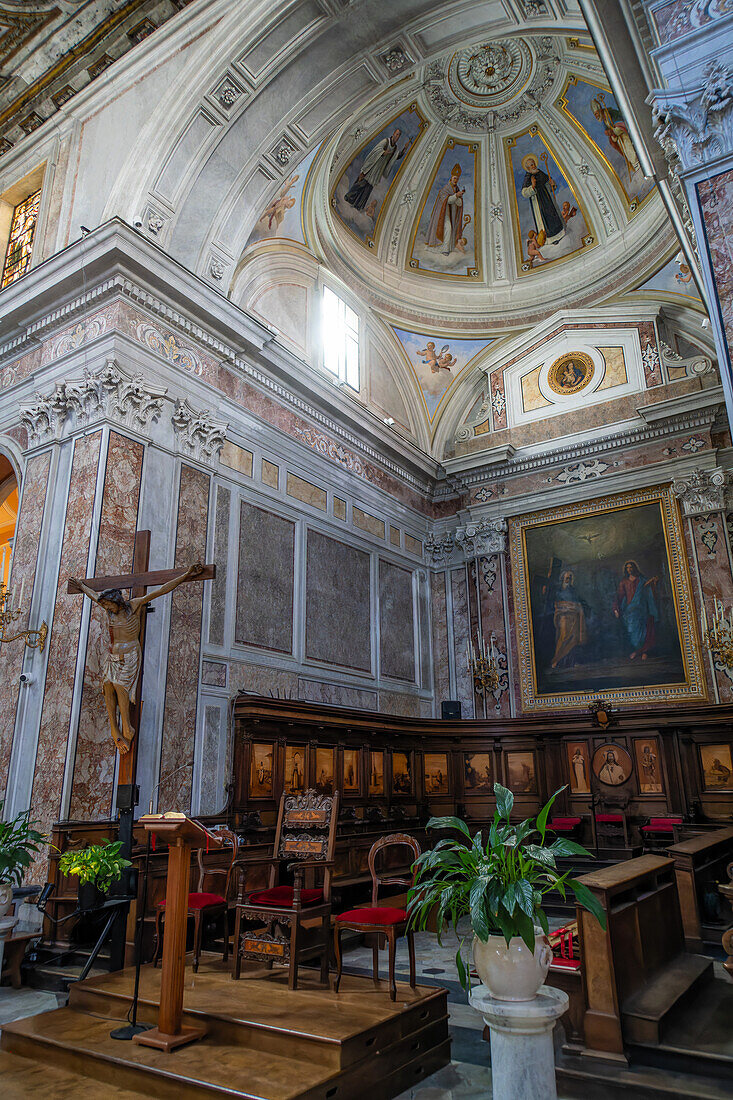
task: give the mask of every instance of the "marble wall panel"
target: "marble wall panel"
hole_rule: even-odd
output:
[[[307,658],[366,671],[371,670],[371,627],[370,558],[368,554],[314,530],[309,530],[307,537],[306,593],[306,654]]]
[[[714,601],[717,596],[728,609],[733,603],[733,579],[726,537],[725,521],[722,513],[717,512],[709,515],[693,517],[688,521],[694,549],[694,558],[692,564],[696,564],[708,622],[712,625],[714,614]],[[715,675],[720,702],[725,703],[733,702],[733,683],[724,667],[716,664]],[[703,648],[703,655],[707,656],[707,650]],[[700,621],[700,633],[704,631]],[[702,618],[698,609],[698,620]],[[709,666],[709,661],[704,662]]]
[[[214,560],[216,567],[216,576],[211,586],[209,628],[208,634],[209,642],[213,645],[224,645],[227,589],[227,571],[229,536],[229,521],[231,498],[231,491],[222,485],[217,486],[214,525]]]
[[[441,701],[450,699],[450,678],[448,648],[447,600],[446,593],[447,574],[443,572],[431,573],[430,579],[432,614],[432,639],[434,691],[436,708],[439,716]]]
[[[226,688],[227,684],[227,664],[221,662],[209,661],[205,659],[202,662],[202,673],[201,678],[204,685]]]
[[[102,612],[93,607],[91,612],[74,764],[70,810],[71,818],[83,820],[105,819],[111,816],[116,753],[109,731],[109,725],[102,692],[101,660],[107,628]],[[143,445],[111,431],[109,439],[95,568],[93,573],[99,577],[123,574],[132,570],[144,449]]]
[[[241,500],[240,510],[239,552],[235,636],[237,642],[283,653],[291,653],[293,648],[293,612],[295,523]]]
[[[204,726],[201,750],[201,770],[199,814],[214,814],[223,807],[226,797],[220,782],[222,755],[226,753],[226,710],[216,705],[207,705],[204,709]]]
[[[503,581],[506,565],[503,555],[495,554],[478,558],[480,611],[481,625],[484,639],[489,646],[492,633],[494,635],[499,667],[509,675],[507,664],[509,660],[504,611],[504,586]],[[486,698],[486,717],[511,717],[511,700],[507,682],[502,676],[502,683],[493,696]]]
[[[467,666],[467,645],[469,637],[469,612],[467,578],[467,570],[465,566],[451,570],[450,579],[453,602],[452,630],[453,636],[453,647],[455,663],[456,697],[462,703],[462,717],[469,718],[474,716],[474,699],[473,682]]]
[[[710,261],[715,282],[729,354],[733,348],[733,168],[699,183],[697,187],[701,210],[705,225]]]
[[[408,717],[422,717],[422,701],[418,696],[400,692],[379,691],[379,711],[383,713]]]
[[[251,478],[253,474],[253,452],[250,451],[226,439],[219,454],[219,459],[220,463],[246,476]]]
[[[37,567],[39,543],[48,486],[51,454],[47,452],[28,459],[21,489],[22,494],[16,532],[10,589],[17,588],[25,581],[24,602],[26,611],[15,624],[20,631],[30,627],[28,610],[31,604]],[[17,642],[0,646],[0,801],[4,799],[13,738],[19,689],[19,676],[23,665],[24,646]]]
[[[313,484],[288,471],[286,482],[286,491],[287,495],[310,505],[324,512],[327,510],[327,491],[321,487]]]
[[[411,571],[380,559],[379,566],[379,612],[380,634],[380,675],[411,682],[415,682],[415,649],[413,603],[413,581]]]
[[[300,677],[298,684],[298,698],[308,702],[328,704],[359,709],[378,710],[378,697],[376,692],[348,686],[322,682]]]
[[[38,820],[42,831],[49,831],[52,824],[59,819],[72,703],[73,699],[83,600],[82,595],[69,595],[66,590],[69,576],[86,576],[89,553],[96,480],[101,446],[101,432],[75,440],[64,526],[62,548],[53,618],[49,626],[47,674],[38,740],[31,800],[32,816]],[[36,871],[29,873],[29,881],[35,881],[34,873],[43,873],[41,860]]]
[[[385,538],[385,526],[384,521],[364,511],[360,508],[354,505],[352,509],[352,520],[355,526],[381,539]]]
[[[288,670],[254,664],[249,662],[231,662],[229,670],[229,683],[230,695],[240,690],[252,693],[279,698],[298,698],[298,675]]]
[[[184,767],[174,775],[169,774],[193,759],[195,743],[203,601],[203,582],[191,582],[183,585],[172,594],[167,671],[160,765],[161,780],[158,796],[158,807],[163,811],[175,809],[185,812],[190,809],[192,788],[192,768]],[[206,553],[210,480],[208,474],[183,464],[181,468],[174,567],[186,567],[197,561],[204,562]]]

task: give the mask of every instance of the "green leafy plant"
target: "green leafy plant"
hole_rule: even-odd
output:
[[[38,822],[30,820],[30,810],[26,810],[17,815],[12,821],[0,821],[0,883],[10,883],[20,887],[25,872],[48,838],[34,827]],[[0,813],[2,813],[4,803],[0,803]]]
[[[102,893],[106,893],[114,882],[120,879],[125,868],[131,866],[131,862],[120,855],[122,841],[111,842],[105,841],[100,845],[92,845],[83,849],[66,851],[59,859],[59,868],[63,875],[77,875],[80,884],[93,883]]]
[[[464,835],[457,839],[440,839],[432,850],[424,852],[413,865],[414,883],[408,894],[408,911],[412,928],[425,929],[434,914],[440,943],[443,925],[447,919],[457,934],[460,918],[469,915],[473,933],[485,943],[491,935],[503,935],[507,944],[518,935],[532,952],[535,946],[535,924],[548,933],[548,919],[542,907],[543,895],[556,890],[564,899],[570,889],[579,904],[591,912],[605,930],[606,915],[592,892],[568,871],[561,874],[556,865],[558,857],[591,856],[582,845],[565,838],[557,838],[546,844],[547,819],[551,806],[564,787],[558,789],[536,817],[517,824],[509,822],[514,800],[511,791],[495,783],[496,809],[485,846],[480,828],[472,838],[466,822],[454,817],[431,818],[426,828],[436,830],[455,830]],[[464,989],[470,988],[470,968],[462,959],[463,939],[455,956],[459,978]]]

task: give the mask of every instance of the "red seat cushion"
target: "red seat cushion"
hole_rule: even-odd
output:
[[[578,826],[581,822],[581,817],[558,817],[551,820],[549,828],[555,831],[569,831]]]
[[[347,923],[351,922],[359,924],[389,925],[401,923],[407,920],[407,915],[404,909],[385,907],[368,907],[370,908],[354,909],[341,914],[336,917],[336,923]]]
[[[550,968],[561,968],[575,970],[579,970],[581,966],[580,960],[576,958],[554,957],[550,965]]]
[[[248,904],[261,905],[270,905],[288,908],[292,907],[294,895],[293,887],[286,885],[282,885],[254,893],[248,898]],[[302,889],[300,894],[301,906],[308,906],[316,904],[323,900],[323,889]]]
[[[602,823],[606,823],[623,824],[623,814],[596,814],[596,821]]]
[[[188,909],[202,909],[218,905],[227,905],[226,899],[222,896],[210,893],[190,893],[188,896]],[[159,905],[163,906],[167,905],[164,899]]]

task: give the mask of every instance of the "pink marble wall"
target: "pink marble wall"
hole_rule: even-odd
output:
[[[112,794],[116,755],[109,731],[109,725],[102,693],[100,659],[106,627],[101,612],[93,608],[91,613],[73,774],[70,817],[74,819],[89,820],[110,818],[112,811]],[[144,446],[112,431],[109,440],[96,560],[94,572],[98,576],[123,574],[132,570]]]
[[[452,618],[456,689],[456,698],[460,700],[462,705],[462,717],[469,718],[474,717],[474,700],[473,681],[468,669],[467,658],[467,644],[469,636],[469,610],[467,576],[467,570],[465,566],[450,570],[450,578],[453,603],[453,614]]]
[[[25,581],[24,601],[26,612],[13,625],[14,631],[29,629],[28,609],[31,603],[37,566],[39,542],[47,491],[50,463],[50,451],[29,459],[21,487],[22,498],[17,526],[10,589],[16,588],[19,594],[21,582]],[[18,702],[19,681],[25,646],[19,641],[0,646],[0,801],[4,799]]]
[[[698,184],[698,194],[704,221],[710,258],[729,354],[733,359],[733,170],[730,169]]]
[[[193,759],[195,743],[203,601],[203,581],[183,584],[172,596],[168,659],[160,768],[160,776],[164,777]],[[205,561],[210,484],[209,476],[197,469],[182,464],[181,470],[175,558],[174,567],[185,567],[197,561]],[[158,794],[158,806],[161,812],[173,809],[185,811],[190,810],[192,787],[192,767],[186,767],[168,780],[163,777]]]
[[[38,741],[31,801],[32,814],[39,820],[45,832],[59,819],[71,710],[73,698],[83,599],[82,595],[68,595],[66,589],[70,576],[85,576],[87,570],[96,480],[100,455],[101,433],[96,432],[91,435],[77,438],[75,442],[65,520],[55,606],[48,644],[48,667]]]
[[[430,577],[432,614],[432,641],[433,663],[434,694],[438,717],[440,713],[440,702],[450,698],[450,685],[448,647],[448,631],[446,589],[447,573],[432,573]]]
[[[508,654],[504,609],[504,577],[506,565],[503,555],[495,554],[478,558],[481,626],[488,647],[492,633],[495,637],[495,644],[500,671],[510,675],[506,665]],[[503,675],[498,693],[486,697],[486,717],[511,717],[510,694]]]
[[[688,530],[688,554],[691,546],[691,573],[696,573],[703,596],[708,622],[712,624],[714,613],[714,598],[721,599],[726,609],[733,604],[733,579],[726,538],[725,521],[722,513],[717,512],[709,515],[693,517],[684,523]],[[715,669],[715,676],[720,702],[727,703],[733,701],[733,683],[724,670]],[[709,674],[710,663],[707,659],[708,651],[703,647],[706,670]],[[701,616],[698,609],[698,620],[702,634]],[[696,592],[696,602],[699,610],[699,592]],[[697,587],[693,575],[693,591]]]

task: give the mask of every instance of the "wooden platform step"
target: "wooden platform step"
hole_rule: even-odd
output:
[[[674,1010],[683,998],[692,994],[697,988],[713,979],[713,961],[703,956],[685,953],[678,956],[665,966],[655,978],[626,1000],[622,1007],[622,1017],[625,1037],[628,1042],[649,1043],[661,1043],[665,1026]]]
[[[48,1100],[102,1100],[111,1100],[109,1086],[63,1068],[32,1060],[0,1050],[0,1078],[3,1100],[23,1100],[27,1098],[44,1097]],[[115,1087],[113,1100],[138,1100],[146,1094]]]

